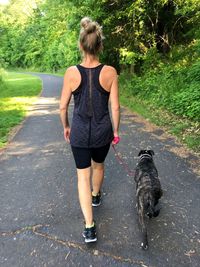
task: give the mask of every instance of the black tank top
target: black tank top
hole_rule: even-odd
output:
[[[113,131],[110,117],[109,113],[108,102],[110,93],[105,90],[100,84],[99,79],[100,72],[105,65],[101,64],[96,67],[92,68],[87,68],[80,65],[76,65],[81,75],[81,82],[78,88],[73,92],[74,100],[74,109],[71,128],[70,139],[70,144],[76,147],[91,148],[100,147],[106,145],[112,141],[113,137]]]

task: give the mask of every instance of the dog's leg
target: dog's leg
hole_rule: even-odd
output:
[[[154,212],[153,216],[156,217],[158,216],[160,212],[160,207],[159,209],[155,209]]]
[[[156,217],[159,215],[161,208],[158,201],[157,202],[157,203],[154,207],[154,211],[153,216]]]
[[[149,249],[148,248],[148,244],[147,229],[145,216],[144,212],[143,207],[138,210],[139,217],[139,221],[141,228],[142,233],[142,237],[141,248],[145,250]]]

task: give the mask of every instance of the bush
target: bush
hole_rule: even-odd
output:
[[[197,81],[195,82],[200,82],[200,62],[197,62],[191,66],[188,71],[186,79],[187,82],[192,82],[190,83]]]
[[[4,79],[5,73],[4,69],[2,68],[0,68],[0,89],[2,89],[5,85]]]
[[[200,109],[200,87],[199,83],[195,82],[196,83],[192,83],[191,85],[180,92],[178,92],[172,97],[172,101],[170,102],[169,109],[178,115],[184,115],[184,116],[192,119],[197,120],[199,119]]]
[[[156,107],[166,108],[169,111],[175,114],[197,121],[199,120],[200,108],[200,66],[200,62],[196,62],[190,66],[165,65],[161,68],[151,69],[142,76],[138,76],[134,75],[126,83],[126,87],[125,89],[129,95],[136,96],[140,99],[145,101]]]

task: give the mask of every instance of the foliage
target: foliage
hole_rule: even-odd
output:
[[[5,75],[5,70],[2,68],[0,68],[0,90],[4,90],[3,89],[5,86],[5,79],[4,81]]]
[[[126,89],[130,95],[136,96],[149,102],[154,104],[156,106],[165,108],[175,114],[190,118],[195,121],[195,120],[199,120],[200,108],[200,94],[199,75],[200,71],[199,64],[194,64],[188,69],[184,68],[180,70],[175,71],[172,67],[168,66],[157,72],[149,71],[145,76],[139,77],[135,75],[130,79]]]
[[[130,75],[124,72],[123,75],[120,75],[120,100],[122,104],[128,107],[154,123],[159,126],[164,126],[166,130],[174,135],[176,135],[178,138],[180,140],[195,151],[199,153],[200,149],[200,123],[198,117],[195,119],[191,119],[185,116],[175,115],[172,110],[162,105],[162,101],[157,102],[158,99],[148,98],[150,97],[145,97],[145,93],[142,97],[139,93],[137,94],[132,94],[134,85],[133,80],[130,83]],[[171,107],[176,107],[179,101],[183,101],[181,94],[177,99],[177,103]],[[171,101],[167,99],[169,103],[173,103],[173,100],[171,96]],[[193,115],[195,114],[191,108],[189,108]],[[135,84],[137,78],[135,76]],[[163,79],[159,79],[159,83],[160,81]],[[161,86],[163,86],[164,80]],[[199,98],[199,94],[197,91],[198,96]],[[192,102],[191,100],[190,106]],[[142,78],[145,79],[145,77]]]
[[[79,26],[80,19],[85,15],[90,16],[100,22],[103,26],[105,37],[105,50],[101,60],[113,65],[119,70],[120,65],[127,65],[133,70],[140,71],[140,68],[134,68],[133,65],[139,67],[145,60],[149,50],[153,47],[164,54],[168,53],[174,44],[187,42],[200,35],[199,26],[199,12],[200,4],[198,0],[158,0],[154,1],[146,0],[127,1],[117,0],[104,0],[96,1],[92,0],[82,1],[78,0],[72,1],[56,0],[41,0],[21,1],[12,0],[9,5],[1,9],[0,23],[1,25],[1,41],[2,45],[0,51],[1,59],[4,66],[10,66],[39,67],[43,70],[56,70],[75,63],[80,57],[77,45]]]

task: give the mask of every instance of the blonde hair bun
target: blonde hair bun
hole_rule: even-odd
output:
[[[88,53],[93,55],[97,55],[102,49],[102,42],[103,38],[102,29],[100,25],[99,24],[88,17],[85,17],[81,19],[80,24],[81,28],[79,38],[79,40],[83,50]]]
[[[82,18],[80,23],[81,27],[85,29],[88,25],[88,24],[92,22],[92,21],[89,17],[86,17]]]
[[[84,17],[81,21],[81,26],[87,34],[93,33],[94,32],[97,30],[97,23],[93,21],[88,17]]]

